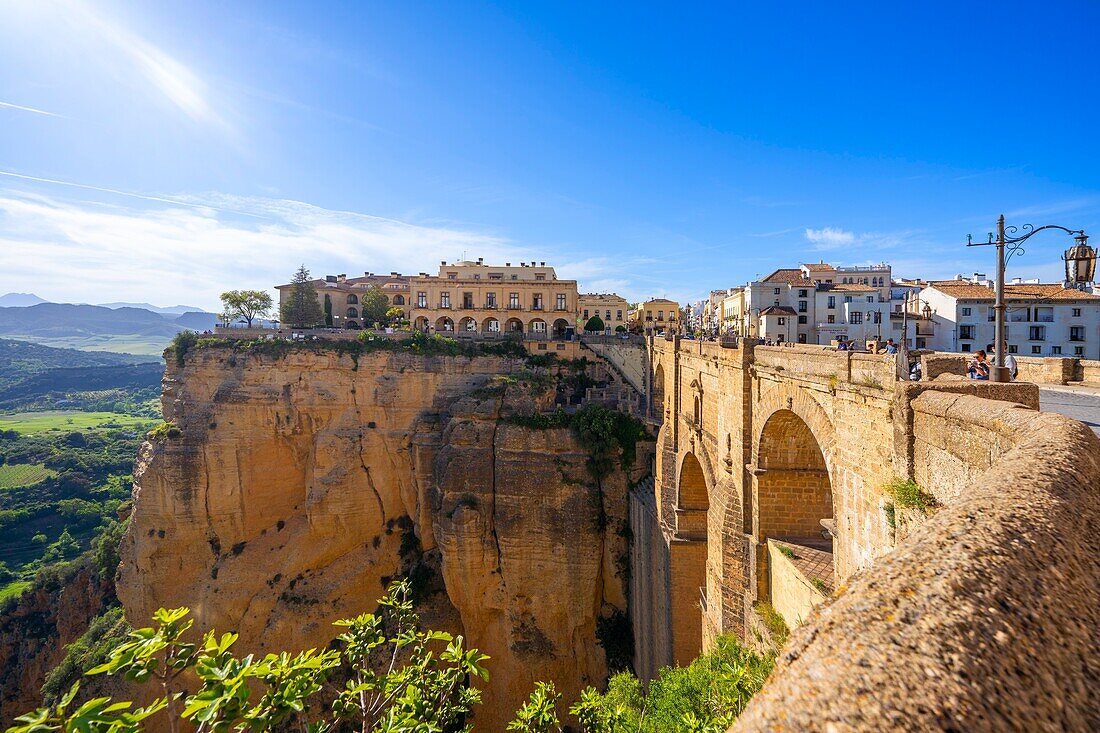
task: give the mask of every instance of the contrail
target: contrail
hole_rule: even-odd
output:
[[[7,102],[0,101],[0,107],[8,108],[32,113],[42,115],[68,119],[63,115],[35,108],[15,104]]]

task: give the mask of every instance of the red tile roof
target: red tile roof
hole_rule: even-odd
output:
[[[761,280],[761,282],[773,283],[804,287],[812,287],[814,282],[805,278],[801,270],[796,268],[780,268]]]
[[[1100,296],[1085,292],[1064,287],[1060,284],[1005,284],[1005,300],[1032,300],[1053,301],[1100,300]],[[993,288],[965,281],[952,280],[933,282],[929,286],[958,299],[979,300],[994,300],[995,293]]]

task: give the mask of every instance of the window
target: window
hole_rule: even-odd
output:
[[[616,312],[617,314],[616,319],[618,320],[622,320],[623,316],[622,314],[622,310],[617,310]]]
[[[801,324],[807,324],[807,316],[799,316],[798,319],[798,323]]]
[[[556,296],[556,310],[566,310],[566,294],[562,293],[558,293]]]
[[[1026,322],[1030,320],[1030,308],[1024,307],[1020,308],[1013,308],[1009,309],[1008,321],[1012,322]]]
[[[532,323],[532,330],[537,333],[544,333],[546,330],[546,323],[540,320],[537,320]]]
[[[988,310],[988,319],[987,317],[988,322],[994,322],[996,318],[996,312],[995,308],[991,307]]]
[[[605,310],[605,320],[610,320],[611,318],[611,311],[609,310]]]
[[[835,322],[835,315],[830,313],[827,317],[827,323],[830,324],[834,324]]]
[[[1037,345],[1033,345],[1031,348],[1031,352],[1034,356],[1035,355],[1041,354],[1041,346]]]
[[[785,326],[786,324],[786,319],[783,317],[778,317],[777,322],[778,326]]]
[[[509,295],[509,309],[520,309],[519,296],[519,292],[511,292]]]
[[[973,310],[969,307],[964,307],[962,308],[961,309],[961,316],[971,316],[971,310]]]
[[[775,289],[774,287],[774,293],[775,295],[779,295],[781,292],[781,288],[776,287]]]
[[[532,306],[533,310],[543,310],[543,297],[541,293],[533,295],[533,304]]]
[[[975,337],[975,327],[972,325],[960,325],[959,336],[960,339],[973,340]]]
[[[961,351],[964,352],[970,352],[971,348],[971,344],[965,343],[967,344],[961,344]]]
[[[1081,308],[1073,308],[1072,311],[1072,317],[1080,317],[1081,315]]]
[[[1008,347],[1008,353],[1013,354],[1019,353],[1018,352],[1018,345],[1012,344],[1011,343]]]
[[[453,280],[457,279],[457,273],[451,272],[452,273],[447,273],[447,278],[451,280]]]
[[[418,291],[417,296],[417,307],[422,308],[427,308],[427,292],[423,291]]]
[[[807,290],[805,289],[800,289],[798,292],[798,297],[802,298],[806,298],[807,296]]]
[[[844,302],[847,303],[851,303],[854,301],[853,300],[852,296],[845,296],[845,298]]]
[[[535,279],[537,281],[544,281],[545,279],[545,275],[543,274],[536,274]]]
[[[503,280],[503,274],[501,273],[489,273],[489,280]],[[493,325],[491,321],[490,326]]]
[[[405,298],[401,295],[395,295],[393,299],[393,305],[405,305]]]
[[[869,303],[873,303],[874,301],[874,296],[868,295],[870,296],[866,296],[866,301]]]
[[[489,332],[498,333],[500,330],[500,323],[496,318],[488,320],[488,328]]]
[[[518,280],[518,275],[516,274],[512,274],[511,276],[511,280]]]
[[[473,277],[476,280],[480,280],[480,274],[475,273]],[[470,330],[469,328],[468,330]]]
[[[1051,351],[1052,355],[1061,355],[1061,346],[1052,346]]]
[[[358,300],[357,296],[353,294],[348,294],[345,302],[349,305],[358,304]]]
[[[486,307],[493,309],[497,308],[497,303],[496,292],[490,292],[486,294]]]
[[[836,300],[835,296],[829,295],[827,302],[827,308],[831,309],[835,308]]]
[[[440,294],[440,308],[450,308],[450,292],[444,292]]]
[[[664,319],[664,312],[659,310],[655,312],[657,317],[656,320],[659,321],[663,321]]]
[[[851,312],[849,317],[850,323],[855,324],[862,324],[863,320],[863,316],[862,312]]]
[[[1085,331],[1084,327],[1080,326],[1070,326],[1070,341],[1085,341]]]
[[[881,311],[873,311],[873,323],[877,324],[881,324]]]
[[[473,298],[473,292],[464,292],[463,294],[462,303],[463,301],[462,307],[465,309],[471,309],[474,307]]]
[[[803,313],[807,312],[808,305],[807,301],[799,301],[798,306],[798,312]]]
[[[1029,326],[1029,340],[1034,341],[1041,341],[1045,340],[1045,326]]]
[[[1034,322],[1051,323],[1054,321],[1053,307],[1036,307],[1034,310]]]
[[[589,309],[584,309],[583,312],[583,318],[587,321],[589,318]]]
[[[1078,346],[1074,348],[1074,354],[1077,356],[1083,356],[1084,354],[1084,347]]]

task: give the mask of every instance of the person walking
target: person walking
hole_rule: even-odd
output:
[[[1009,371],[1010,381],[1016,381],[1018,373],[1018,363],[1014,356],[1010,353],[1005,353],[1004,365]],[[989,354],[994,357],[994,363],[995,361],[995,348],[993,344],[989,344],[986,349]]]

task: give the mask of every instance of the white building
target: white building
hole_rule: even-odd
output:
[[[1005,284],[1007,340],[1008,353],[1029,356],[1073,356],[1094,359],[1100,358],[1100,296],[1055,284],[1025,283],[1021,281]],[[936,332],[927,344],[929,348],[942,351],[973,352],[994,342],[994,289],[991,281],[975,278],[971,280],[958,279],[949,281],[932,282],[921,291],[919,298],[932,309]]]

